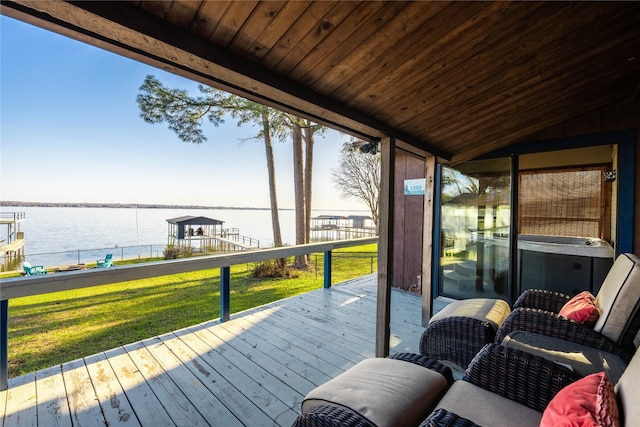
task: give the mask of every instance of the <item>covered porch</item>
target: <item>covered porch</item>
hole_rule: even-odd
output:
[[[9,389],[0,392],[0,418],[5,426],[137,425],[146,426],[167,425],[290,426],[298,414],[303,397],[313,388],[327,381],[362,360],[375,355],[375,317],[377,276],[373,274],[232,315],[229,321],[221,323],[215,320],[62,364],[9,380]],[[418,343],[423,329],[420,324],[421,300],[419,296],[395,289],[392,293],[391,326],[391,352],[418,352]]]
[[[12,380],[8,391],[2,392],[6,425],[38,423],[48,415],[70,421],[85,416],[84,424],[135,417],[141,424],[166,422],[195,425],[218,421],[290,425],[303,395],[319,381],[329,379],[361,359],[401,351],[415,351],[422,327],[435,311],[441,247],[449,237],[453,252],[478,248],[478,234],[464,240],[440,235],[443,167],[453,168],[492,154],[509,162],[503,173],[511,179],[510,195],[517,196],[518,173],[525,172],[524,157],[541,152],[573,162],[561,167],[574,167],[574,156],[557,152],[598,146],[611,147],[602,176],[617,171],[611,192],[605,187],[605,238],[619,252],[636,252],[640,236],[639,182],[640,64],[638,48],[640,4],[600,2],[192,2],[34,2],[19,0],[2,2],[2,13],[276,108],[280,108],[379,146],[381,170],[378,276],[368,278],[368,294],[345,285],[286,300],[239,315],[226,324],[207,323],[64,365],[53,371]],[[489,271],[494,280],[507,270],[504,288],[516,295],[518,248],[512,244],[499,269]],[[473,218],[478,228],[503,235],[498,208],[487,210]],[[424,179],[424,196],[404,195],[403,180]],[[455,286],[480,290],[486,271],[475,270],[469,283],[458,280]],[[508,240],[518,242],[519,226],[513,202]],[[422,298],[406,298],[395,286],[422,290]],[[280,343],[272,349],[262,337],[275,331],[283,335],[269,337]],[[60,392],[74,380],[80,387]],[[300,299],[318,294],[315,302]],[[39,392],[38,375],[43,381]]]
[[[468,277],[456,279],[455,288],[478,292],[492,281],[492,292],[511,300],[518,294],[518,235],[523,233],[521,217],[550,217],[547,212],[516,216],[527,204],[518,205],[518,179],[535,169],[529,156],[543,154],[546,158],[539,169],[586,167],[571,150],[605,146],[609,153],[595,160],[605,181],[599,219],[603,225],[596,236],[615,248],[615,254],[635,252],[640,238],[639,180],[638,167],[640,132],[640,64],[638,48],[640,4],[632,2],[373,2],[244,2],[222,1],[113,2],[3,1],[0,10],[3,14],[344,132],[356,141],[373,145],[380,156],[378,303],[376,307],[376,356],[385,356],[389,351],[389,301],[392,287],[423,291],[422,324],[433,315],[432,296],[447,293],[442,285],[446,266],[441,256],[442,245],[453,243],[448,253],[465,252],[462,266],[473,260]],[[479,206],[468,237],[442,229],[444,168],[460,170],[467,163],[490,157],[508,166],[488,171],[509,180],[510,208]],[[508,252],[485,264],[482,259],[494,244],[478,245],[484,237],[504,237],[509,241]],[[424,195],[403,194],[403,181],[424,180]],[[478,183],[477,190],[500,186],[485,186],[487,176],[469,173]],[[507,210],[510,218],[508,229],[502,226]],[[547,162],[561,158],[560,166]]]

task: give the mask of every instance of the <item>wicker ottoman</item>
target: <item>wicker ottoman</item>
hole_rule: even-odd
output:
[[[421,354],[440,360],[450,361],[465,369],[484,344],[493,343],[497,330],[511,312],[509,304],[505,301],[498,299],[469,299],[451,302],[443,309],[431,318],[428,326],[422,336],[420,342],[420,350]]]
[[[372,427],[391,426],[416,426],[427,417],[453,380],[450,369],[436,361],[421,355],[405,353],[389,358],[372,358],[362,361],[338,376],[308,393],[302,404],[302,413],[292,425],[296,427],[325,426]]]

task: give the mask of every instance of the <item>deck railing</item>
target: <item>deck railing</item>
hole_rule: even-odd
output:
[[[11,220],[14,222],[22,221],[26,218],[24,212],[0,212],[0,219],[5,220]]]
[[[6,390],[8,382],[8,303],[10,299],[51,293],[167,275],[219,268],[220,272],[220,322],[228,321],[230,317],[230,267],[235,265],[276,259],[319,252],[324,252],[324,288],[331,287],[331,267],[332,251],[337,249],[376,243],[378,238],[362,238],[347,240],[326,242],[223,254],[111,267],[52,274],[4,279],[0,283],[0,390]]]

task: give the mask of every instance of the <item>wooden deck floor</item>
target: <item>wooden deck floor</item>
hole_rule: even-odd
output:
[[[328,290],[321,289],[233,315],[229,322],[211,321],[9,380],[9,389],[0,393],[1,426],[137,426],[198,426],[202,425],[227,426],[290,426],[299,412],[302,400],[306,393],[363,359],[374,356],[376,274],[337,285]],[[420,297],[395,290],[392,295],[392,352],[417,351],[420,333],[424,330],[420,325],[421,302]]]

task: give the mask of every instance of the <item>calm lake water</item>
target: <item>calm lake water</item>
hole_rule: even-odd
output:
[[[209,209],[77,208],[39,207],[14,207],[2,206],[0,212],[24,212],[27,219],[19,225],[25,236],[25,258],[33,265],[53,266],[83,262],[92,262],[112,251],[115,260],[137,256],[139,243],[142,256],[160,256],[167,242],[168,230],[167,219],[188,215],[203,216],[224,221],[224,228],[238,228],[241,235],[259,239],[261,248],[273,246],[270,210]],[[280,210],[280,217],[282,237],[285,244],[295,244],[295,214],[293,210]],[[365,211],[335,211],[313,210],[312,217],[324,214],[349,215],[370,215]],[[6,229],[1,229],[0,238],[5,238]]]

